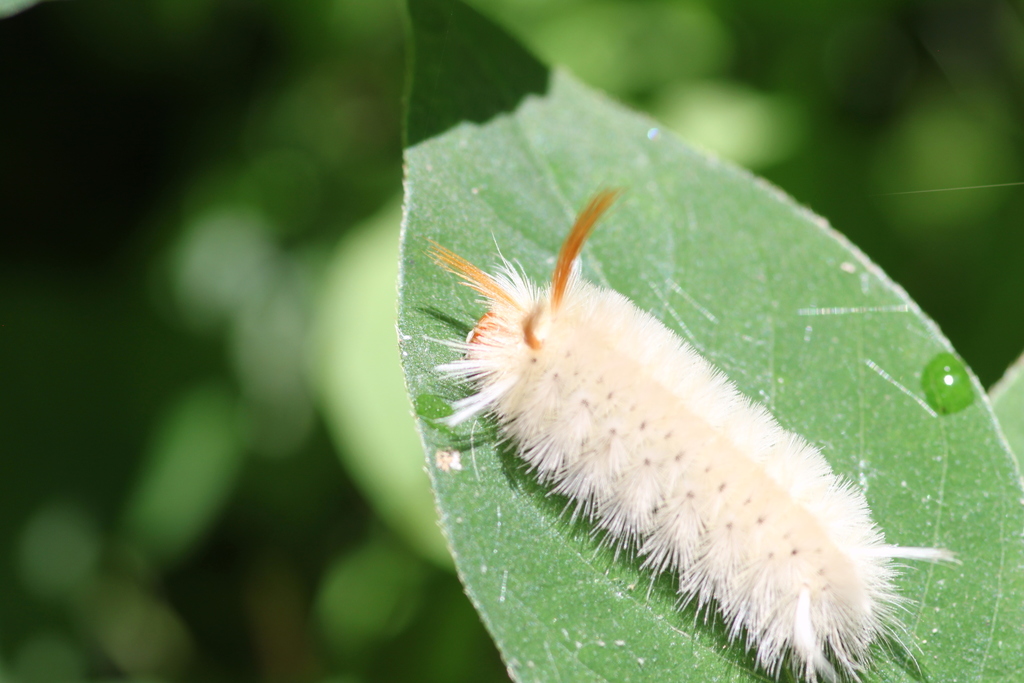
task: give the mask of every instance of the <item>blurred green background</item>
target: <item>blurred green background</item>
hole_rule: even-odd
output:
[[[480,681],[505,679],[504,668],[451,570],[438,530],[399,370],[393,323],[401,180],[401,102],[405,56],[401,4],[390,0],[78,0],[41,4],[0,22],[0,617],[0,681]],[[763,175],[827,218],[908,290],[989,386],[1024,347],[1024,186],[892,194],[1024,181],[1024,8],[1013,2],[745,0],[479,0],[473,4],[503,23],[543,57],[654,116],[691,141]]]

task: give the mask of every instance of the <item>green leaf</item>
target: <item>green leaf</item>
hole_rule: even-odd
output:
[[[991,400],[1004,434],[1013,452],[1017,454],[1024,454],[1024,356],[1020,357],[1006,372],[1003,377],[990,391]]]
[[[40,0],[0,0],[0,19],[12,16],[27,9],[32,6],[42,1]]]
[[[435,421],[443,405],[470,392],[433,369],[457,354],[434,340],[463,338],[484,311],[473,294],[424,255],[432,239],[487,270],[499,263],[496,246],[538,283],[549,279],[555,254],[578,210],[599,187],[627,188],[582,252],[585,277],[623,293],[690,341],[750,396],[766,404],[784,425],[820,446],[835,471],[861,485],[889,543],[951,548],[964,564],[912,564],[898,581],[901,594],[911,600],[904,617],[909,648],[930,681],[1017,679],[1024,666],[1024,547],[1020,535],[1024,520],[1018,467],[999,435],[989,403],[973,373],[965,372],[973,401],[965,402],[961,383],[954,401],[942,400],[944,357],[927,395],[922,385],[925,368],[952,346],[899,287],[823,220],[764,182],[734,167],[698,153],[650,121],[556,71],[543,92],[529,91],[519,76],[534,59],[520,49],[499,51],[500,41],[457,34],[460,25],[491,35],[498,30],[477,16],[440,34],[443,18],[473,14],[453,0],[409,0],[414,57],[408,128],[443,120],[428,137],[409,136],[399,318],[404,363],[446,536],[469,594],[517,680],[766,680],[738,644],[730,644],[720,623],[679,608],[671,576],[653,582],[634,557],[616,555],[562,512],[566,502],[536,484],[485,417],[451,431]],[[491,81],[474,81],[472,96],[497,111],[484,121],[449,92],[460,88],[458,63],[490,64]],[[880,647],[867,681],[919,680],[912,662]],[[453,451],[458,451],[462,470],[451,467]]]
[[[548,70],[505,32],[464,4],[447,0],[416,0],[407,4],[411,24],[410,43],[414,56],[411,63],[409,103],[406,124],[406,145],[411,146],[439,134],[463,121],[483,123],[502,112],[512,111],[528,94],[542,94],[547,88]],[[419,55],[431,55],[431,59],[420,59]]]

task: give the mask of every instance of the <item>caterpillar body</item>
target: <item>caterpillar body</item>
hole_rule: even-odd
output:
[[[864,492],[834,474],[818,449],[782,427],[766,409],[743,396],[734,384],[682,339],[618,292],[593,285],[580,277],[576,258],[600,215],[609,207],[618,193],[602,190],[579,215],[558,256],[550,287],[540,289],[507,262],[492,276],[439,245],[432,246],[432,258],[485,298],[489,308],[464,342],[451,342],[464,356],[437,369],[473,385],[477,392],[455,403],[447,424],[455,425],[489,411],[532,471],[555,491],[568,497],[618,544],[635,549],[649,570],[676,572],[680,594],[704,607],[717,604],[731,639],[744,639],[760,667],[776,678],[787,663],[802,681],[854,679],[869,666],[871,645],[881,638],[899,640],[900,626],[896,611],[904,600],[896,593],[894,559],[949,560],[953,555],[944,549],[899,547],[885,543],[881,530],[873,523]]]

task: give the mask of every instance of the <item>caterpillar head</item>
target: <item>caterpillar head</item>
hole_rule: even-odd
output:
[[[597,221],[619,195],[621,191],[605,189],[597,193],[580,213],[561,248],[552,277],[551,287],[547,296],[538,296],[523,277],[508,264],[498,277],[489,275],[460,256],[442,246],[432,242],[430,256],[442,267],[463,279],[463,283],[484,296],[491,307],[480,319],[467,337],[467,344],[502,345],[522,343],[537,351],[543,346],[551,316],[556,315],[572,279],[573,265]]]

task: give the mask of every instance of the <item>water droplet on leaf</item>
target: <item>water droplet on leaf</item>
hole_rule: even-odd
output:
[[[946,351],[935,356],[925,367],[922,374],[922,386],[928,404],[940,414],[949,414],[961,411],[970,405],[974,399],[974,393],[965,365],[954,355]]]

